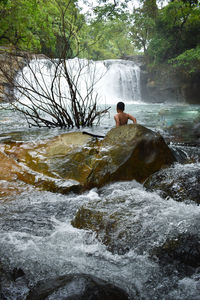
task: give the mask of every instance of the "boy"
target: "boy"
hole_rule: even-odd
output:
[[[128,119],[129,119],[133,121],[133,123],[137,123],[136,120],[136,118],[131,115],[124,112],[125,106],[126,105],[122,102],[118,102],[117,105],[117,113],[114,117],[116,123],[116,127],[123,126],[121,125],[126,125],[128,123]]]

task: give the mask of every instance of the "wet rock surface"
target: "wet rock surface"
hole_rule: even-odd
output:
[[[200,169],[198,165],[188,164],[184,166],[178,165],[174,167],[159,171],[148,178],[144,184],[145,188],[151,191],[155,190],[160,191],[160,194],[164,197],[172,197],[174,200],[179,201],[191,200],[197,202],[195,203],[200,204]]]
[[[120,254],[122,255],[129,251],[132,245],[132,240],[134,240],[130,231],[126,230],[126,226],[124,226],[125,220],[125,216],[121,216],[120,212],[116,213],[108,213],[98,210],[87,208],[82,207],[78,211],[72,223],[73,226],[80,229],[90,230],[94,231],[97,235],[97,237],[102,243],[106,245],[108,250],[115,254]]]
[[[144,251],[146,246],[143,240],[146,229],[143,230],[144,218],[137,218],[137,212],[138,206],[141,207],[146,204],[140,202],[141,197],[139,193],[137,196],[132,196],[132,194],[126,193],[127,186],[133,186],[133,191],[138,188],[142,188],[140,184],[134,181],[131,183],[122,183],[115,187],[115,184],[109,191],[109,187],[100,189],[100,198],[96,198],[96,197],[85,206],[80,207],[77,212],[71,223],[75,227],[81,229],[88,230],[91,232],[95,232],[97,239],[106,246],[107,250],[114,254],[123,255],[127,253],[137,245],[137,253],[140,254]]]
[[[158,257],[161,264],[176,263],[174,262],[183,264],[181,267],[182,271],[184,267],[183,265],[194,268],[196,268],[200,267],[200,245],[199,236],[197,235],[186,234],[188,233],[180,235],[173,239],[167,239],[165,243],[161,246],[154,249],[152,253],[152,254],[157,256]]]
[[[124,126],[110,130],[104,139],[100,141],[95,138],[85,135],[80,132],[67,133],[47,141],[40,144],[13,142],[8,143],[2,146],[2,155],[13,161],[13,166],[16,166],[17,172],[10,172],[23,182],[34,185],[42,189],[54,192],[66,193],[71,191],[75,192],[96,187],[100,187],[110,182],[135,179],[142,183],[147,177],[160,169],[172,164],[175,160],[174,155],[160,135],[138,124]]]
[[[162,137],[154,132],[138,124],[131,124],[111,129],[103,140],[101,144],[99,155],[97,157],[98,159],[94,165],[91,173],[88,179],[88,186],[102,186],[106,183],[124,180],[130,180],[134,179],[140,182],[142,182],[150,175],[162,168],[172,164],[175,160],[174,156]]]
[[[25,299],[25,295],[28,293],[29,289],[27,283],[28,285],[24,271],[20,268],[15,268],[11,270],[7,267],[4,264],[4,266],[0,264],[0,299],[2,300],[15,299]],[[20,293],[20,290],[23,290],[23,293]],[[24,294],[23,296],[21,295]]]
[[[12,270],[6,270],[0,265],[0,299],[4,300],[13,299],[40,300],[46,299],[51,300],[63,299],[70,300],[89,300],[87,299],[96,300],[130,300],[129,296],[127,292],[117,286],[106,281],[91,275],[85,274],[69,274],[61,276],[47,278],[38,282],[34,287],[30,283],[24,271],[20,268],[15,268]],[[18,299],[18,289],[23,291],[23,295],[21,294]],[[13,288],[13,294],[11,293]]]
[[[71,180],[66,181],[62,179],[48,176],[36,172],[22,163],[21,165],[17,159],[0,151],[0,195],[4,200],[14,198],[18,194],[31,189],[34,186],[40,189],[53,192],[65,193],[72,192],[80,192],[80,185],[78,182]]]
[[[103,280],[96,277],[84,274],[70,274],[55,278],[40,282],[37,286],[32,289],[26,299],[27,300],[39,300],[48,299],[54,300],[58,299],[75,300],[128,300],[129,298],[127,293],[121,289]]]

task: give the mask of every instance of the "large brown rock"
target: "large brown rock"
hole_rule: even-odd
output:
[[[15,195],[15,196],[20,193],[23,192],[26,187],[24,183],[19,180],[19,174],[22,173],[22,168],[16,163],[14,159],[7,157],[4,153],[0,151],[0,200],[4,200],[8,199],[11,195]]]
[[[4,152],[18,164],[19,163],[28,168],[28,173],[34,172],[40,176],[46,176],[42,183],[42,187],[48,190],[66,192],[70,190],[64,188],[57,189],[57,184],[54,183],[62,180],[66,182],[73,179],[72,184],[77,192],[78,191],[95,187],[100,187],[110,182],[136,179],[135,180],[142,182],[150,175],[162,168],[166,167],[175,161],[174,156],[162,137],[158,134],[140,125],[127,125],[111,129],[104,139],[100,141],[78,132],[67,133],[37,145],[30,143],[14,143],[7,144],[4,148]],[[21,180],[27,182],[27,178],[20,177]],[[35,177],[31,175],[32,180],[34,185]]]
[[[49,191],[54,192],[65,193],[73,191],[78,193],[80,189],[80,185],[78,182],[70,180],[64,180],[61,178],[57,178],[44,175],[45,169],[43,174],[34,171],[34,168],[28,167],[28,162],[30,158],[27,152],[18,145],[18,148],[15,144],[14,150],[10,152],[5,149],[1,146],[0,155],[0,197],[1,201],[9,200],[15,198],[17,194],[30,190],[32,186],[36,187],[40,189]],[[17,158],[17,154],[21,156],[21,160]],[[27,155],[23,156],[22,153]],[[17,153],[17,149],[19,150]],[[23,160],[23,164],[21,163]],[[27,164],[25,163],[27,160]],[[8,154],[4,153],[7,152]]]
[[[111,129],[103,140],[99,141],[90,137],[83,135],[79,132],[66,134],[42,147],[42,151],[39,146],[34,151],[40,152],[40,155],[37,155],[37,165],[43,162],[43,170],[46,170],[48,175],[57,176],[66,179],[72,179],[77,181],[82,185],[83,189],[87,189],[95,187],[100,187],[109,182],[134,179],[142,183],[147,177],[160,169],[169,165],[175,161],[174,156],[162,137],[158,134],[140,125],[126,125],[121,127]],[[63,147],[63,138],[68,142]],[[44,159],[41,159],[41,151]],[[46,167],[44,167],[45,162]]]
[[[89,187],[98,186],[98,187],[110,182],[135,179],[140,182],[142,182],[148,177],[160,169],[172,164],[175,160],[174,156],[162,137],[162,136],[138,124],[131,124],[111,129],[101,143],[101,144],[90,174],[87,180],[87,184]]]
[[[12,142],[7,144],[4,149],[5,153],[10,157],[14,158],[18,162],[20,162],[27,166],[31,169],[39,173],[52,177],[56,178],[65,177],[59,174],[62,165],[65,165],[65,158],[66,158],[73,153],[75,153],[81,149],[83,149],[86,144],[91,138],[79,132],[72,132],[70,133],[63,134],[54,138],[43,142],[38,144],[32,143],[26,143]]]

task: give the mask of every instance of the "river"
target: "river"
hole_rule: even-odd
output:
[[[93,189],[80,195],[72,194],[65,195],[37,190],[37,187],[30,187],[22,193],[8,198],[1,196],[0,203],[0,262],[4,270],[22,269],[27,279],[20,277],[16,281],[2,280],[1,291],[4,299],[26,299],[30,286],[36,284],[39,280],[65,274],[82,273],[94,275],[118,286],[127,291],[132,299],[149,300],[153,299],[172,300],[200,300],[200,268],[190,267],[189,269],[182,267],[176,261],[162,264],[151,255],[153,249],[164,243],[167,239],[175,237],[181,234],[188,234],[200,237],[200,206],[189,199],[178,203],[173,197],[163,198],[159,192],[155,191],[151,192],[135,181],[110,184],[100,189]],[[134,115],[138,123],[162,134],[171,148],[175,151],[181,151],[188,158],[188,163],[177,162],[174,167],[174,180],[176,180],[176,172],[186,173],[192,170],[199,170],[200,164],[199,133],[196,129],[200,120],[200,106],[177,103],[153,104],[134,99],[126,102],[126,111]],[[94,232],[73,228],[71,222],[80,206],[89,205],[93,202],[102,209],[123,214],[128,223],[124,223],[125,229],[129,231],[131,238],[131,247],[125,254],[111,253],[106,247],[96,236]],[[4,146],[12,141],[18,142],[39,141],[51,138],[67,131],[63,129],[46,129],[28,128],[25,120],[17,112],[0,109],[0,143]],[[114,126],[115,103],[112,101],[110,113],[104,117],[99,125],[86,129],[92,133],[105,134]]]

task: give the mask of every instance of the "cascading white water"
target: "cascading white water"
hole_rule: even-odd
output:
[[[101,80],[98,85],[99,85],[99,93],[104,96],[108,103],[115,103],[120,100],[127,102],[138,102],[141,100],[140,85],[140,67],[131,61],[117,60],[105,60],[107,61],[98,62],[100,68],[102,64],[105,66],[106,70],[105,76]]]
[[[86,97],[87,94],[91,95],[95,98],[98,95],[98,104],[117,103],[118,101],[131,102],[140,102],[141,98],[140,89],[140,67],[132,61],[119,60],[91,61],[75,58],[67,61],[67,67],[72,80],[76,85],[78,94],[80,99]],[[55,79],[54,77],[57,64],[56,60],[52,62],[45,59],[39,60],[32,60],[30,64],[23,69],[23,73],[18,75],[17,80],[21,85],[28,88],[28,92],[18,93],[18,94],[23,102],[27,102],[27,95],[32,95],[33,99],[39,97],[34,95],[36,94],[30,91],[29,87],[33,88],[41,93],[41,98],[43,103],[48,103],[47,97],[53,92],[55,97],[60,100],[62,97],[62,104],[66,106],[66,100],[69,101],[69,91],[62,64],[59,67]],[[52,82],[53,84],[53,91],[52,88]]]

